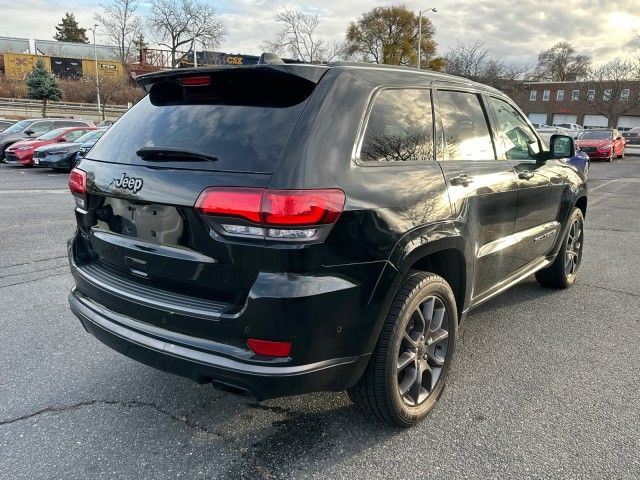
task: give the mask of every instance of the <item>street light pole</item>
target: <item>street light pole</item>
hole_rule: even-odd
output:
[[[420,69],[421,67],[421,47],[422,27],[422,16],[423,12],[430,11],[436,13],[439,11],[435,8],[427,8],[429,9],[419,10],[419,23],[418,36],[417,59],[417,68]]]
[[[98,70],[97,47],[96,46],[96,29],[98,26],[96,23],[93,28],[90,28],[93,34],[94,54],[95,67],[96,75],[97,102],[97,107],[99,116],[99,120],[102,117],[101,101],[100,94],[99,75]]]

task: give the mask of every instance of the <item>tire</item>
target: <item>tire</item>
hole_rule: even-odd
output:
[[[581,263],[584,246],[584,218],[582,212],[579,208],[575,208],[569,220],[567,231],[564,236],[562,242],[562,246],[553,263],[548,267],[536,272],[536,278],[540,284],[551,288],[564,289],[569,287],[575,282]]]
[[[392,425],[406,428],[414,425],[426,416],[435,406],[445,386],[446,378],[455,349],[458,329],[458,320],[455,298],[449,284],[441,276],[424,272],[411,272],[399,289],[391,305],[375,349],[363,375],[356,385],[347,391],[353,403],[362,410],[383,420]],[[431,387],[425,388],[425,380]]]

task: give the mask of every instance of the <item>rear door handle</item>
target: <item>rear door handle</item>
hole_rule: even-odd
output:
[[[451,185],[457,186],[459,185],[466,186],[473,181],[471,177],[470,177],[466,174],[461,174],[459,175],[451,178],[450,181]]]
[[[518,178],[525,180],[528,180],[533,178],[535,174],[533,172],[527,171],[523,171],[518,174]]]

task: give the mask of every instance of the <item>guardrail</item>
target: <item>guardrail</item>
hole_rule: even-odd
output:
[[[0,97],[0,111],[5,114],[12,111],[13,115],[35,116],[41,112],[42,104],[41,100],[26,99],[8,98]],[[57,102],[49,102],[47,105],[48,112],[55,112],[59,114],[70,115],[81,115],[98,116],[97,104],[87,103]],[[121,116],[128,110],[129,106],[125,105],[111,105],[107,104],[104,108],[105,116],[112,118]]]

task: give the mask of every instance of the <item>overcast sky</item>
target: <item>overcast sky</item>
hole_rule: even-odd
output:
[[[307,3],[284,2],[277,0],[219,0],[213,2],[228,32],[219,50],[231,53],[259,54],[259,44],[278,29],[273,20],[274,11],[286,5],[297,5],[309,12],[318,12],[320,19],[319,35],[329,39],[342,39],[349,22],[358,18],[361,13],[375,6],[402,3],[413,9],[437,7],[438,13],[427,12],[435,27],[439,54],[445,54],[448,47],[455,45],[457,40],[470,41],[482,40],[499,57],[508,63],[534,66],[538,52],[562,40],[568,40],[581,51],[592,55],[597,63],[628,54],[632,43],[640,31],[640,0],[564,0],[560,1],[506,0],[447,1],[441,0],[394,2],[382,2],[367,0],[312,0]],[[66,11],[74,12],[82,26],[92,26],[92,17],[98,7],[97,3],[84,0],[0,0],[0,35],[47,39],[52,38],[55,26]],[[140,2],[139,12],[143,14],[148,10],[148,3]]]

